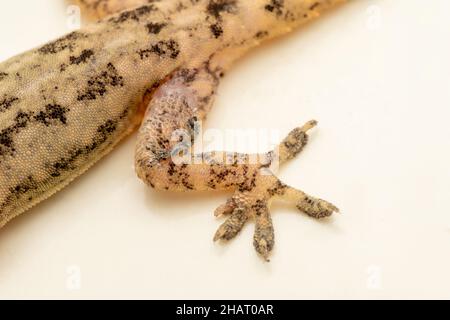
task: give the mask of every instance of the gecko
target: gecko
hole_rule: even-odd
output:
[[[275,243],[274,229],[269,209],[273,200],[280,199],[292,204],[300,211],[314,218],[328,217],[339,210],[333,204],[283,183],[275,174],[274,163],[281,164],[300,153],[308,141],[308,131],[317,124],[314,120],[292,130],[275,150],[255,155],[223,151],[211,152],[195,152],[192,144],[198,134],[198,123],[205,120],[212,107],[221,79],[238,58],[264,41],[280,36],[317,17],[344,0],[78,0],[77,4],[95,21],[56,40],[0,63],[0,227],[66,186],[114,148],[123,138],[139,128],[135,152],[135,169],[138,177],[153,189],[181,192],[227,190],[233,194],[215,211],[215,215],[227,217],[214,236],[214,241],[233,239],[250,219],[255,221],[253,244],[258,254],[267,261]]]

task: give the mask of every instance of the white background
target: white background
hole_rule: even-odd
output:
[[[155,192],[147,188],[136,178],[132,167],[135,136],[130,137],[105,159],[63,191],[0,230],[0,298],[399,298],[450,298],[450,185],[450,110],[450,21],[448,17],[450,2],[446,0],[360,0],[346,5],[290,35],[263,46],[242,59],[223,81],[216,105],[207,123],[207,128],[232,129],[258,128],[279,130],[280,136],[313,117],[320,121],[312,136],[311,143],[302,155],[284,167],[280,174],[284,181],[337,204],[344,213],[326,221],[318,222],[299,213],[289,206],[277,204],[271,209],[276,230],[276,246],[270,263],[264,263],[255,253],[252,245],[253,223],[249,223],[238,237],[227,245],[213,244],[212,237],[221,222],[213,217],[213,210],[226,199],[227,194],[176,194]],[[0,61],[68,32],[66,5],[62,0],[18,0],[0,2]]]

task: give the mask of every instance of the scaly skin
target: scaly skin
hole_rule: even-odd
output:
[[[271,152],[260,156],[256,164],[249,155],[232,155],[220,153],[190,155],[188,159],[197,161],[178,164],[171,156],[177,143],[170,140],[175,129],[185,129],[195,137],[194,122],[204,120],[211,108],[220,78],[237,58],[263,41],[285,33],[313,18],[342,0],[132,0],[124,1],[102,0],[79,0],[78,2],[87,13],[102,20],[41,47],[12,58],[0,64],[0,227],[18,215],[55,193],[81,174],[107,153],[123,138],[138,126],[146,109],[136,148],[136,170],[139,177],[154,188],[179,191],[231,189],[236,193],[225,205],[218,209],[217,214],[231,214],[230,218],[218,229],[215,239],[232,239],[250,217],[256,217],[255,248],[266,260],[274,244],[273,229],[268,209],[271,200],[277,196],[290,200],[301,210],[315,217],[329,216],[337,208],[322,200],[313,198],[280,182],[269,169],[276,157],[282,162],[296,155],[305,145],[307,138],[306,132],[316,124],[311,122],[293,131],[280,146],[279,153]],[[228,163],[219,162],[220,158],[228,158]],[[120,11],[132,7],[129,11]]]

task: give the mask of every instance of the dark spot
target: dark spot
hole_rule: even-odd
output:
[[[161,57],[169,57],[172,59],[176,59],[180,53],[180,46],[175,40],[171,39],[166,41],[164,40],[160,41],[153,45],[152,45],[150,49],[141,50],[138,52],[141,58],[142,59],[147,58],[153,53]]]
[[[210,29],[215,38],[219,38],[223,33],[223,29],[221,25],[218,23],[217,23],[210,26]]]
[[[282,15],[283,11],[284,4],[284,0],[271,0],[270,3],[265,6],[265,10],[275,13],[278,16]]]
[[[194,186],[189,182],[188,181],[186,177],[185,176],[182,180],[182,183],[185,188],[189,190],[194,190]]]
[[[123,77],[119,75],[116,69],[112,63],[109,63],[104,71],[97,75],[90,78],[87,83],[87,87],[84,92],[78,95],[77,99],[78,101],[89,100],[95,100],[99,96],[104,96],[107,92],[108,87],[112,87],[123,86],[124,82]]]
[[[52,125],[50,124],[55,124],[55,120],[61,122],[62,124],[66,124],[67,123],[66,112],[70,111],[70,110],[61,106],[57,104],[49,104],[45,106],[45,110],[40,112],[34,116],[34,120],[35,120],[44,124],[47,126]]]
[[[98,129],[97,132],[101,134],[101,136],[106,138],[108,136],[113,132],[116,130],[117,125],[114,121],[110,120],[108,120],[105,124],[101,125]]]
[[[211,179],[207,182],[207,186],[212,189],[216,189],[217,186],[214,180],[215,179]]]
[[[7,78],[8,74],[3,72],[0,72],[0,81],[2,81],[6,76]]]
[[[144,16],[153,11],[156,11],[157,9],[153,4],[149,4],[138,8],[133,10],[125,11],[117,15],[110,18],[109,21],[117,24],[132,20],[138,22],[140,21],[140,18]]]
[[[76,40],[87,36],[82,33],[78,32],[75,31],[65,36],[47,44],[42,47],[38,49],[38,52],[42,54],[54,54],[62,51],[68,49],[72,51],[74,49]]]
[[[16,97],[11,97],[3,96],[5,97],[1,100],[0,101],[0,112],[2,112],[8,110],[14,103],[18,102],[19,99]]]
[[[319,6],[319,3],[317,2],[315,3],[314,4],[310,6],[309,10],[313,10]]]
[[[232,13],[236,13],[237,9],[236,0],[211,0],[208,5],[207,8],[207,12],[217,18],[219,18],[220,17],[222,12]]]
[[[256,33],[255,36],[257,39],[261,39],[267,37],[269,35],[268,31],[260,31]]]
[[[162,29],[167,26],[167,23],[155,23],[151,22],[146,25],[147,29],[150,34],[159,34]]]
[[[168,176],[173,176],[176,172],[175,165],[171,160],[169,163],[169,167],[167,173],[170,175]]]
[[[20,196],[18,195],[24,194],[30,191],[31,190],[37,189],[37,184],[33,178],[32,176],[28,176],[25,180],[14,187],[9,189],[11,193]]]

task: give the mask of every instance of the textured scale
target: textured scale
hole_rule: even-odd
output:
[[[237,233],[248,218],[256,217],[255,249],[266,258],[273,246],[273,233],[268,207],[269,201],[276,196],[290,198],[300,210],[317,217],[327,216],[337,209],[329,203],[310,197],[283,184],[272,174],[261,174],[272,162],[275,153],[261,154],[262,163],[249,163],[250,155],[232,155],[219,152],[208,154],[193,154],[190,159],[202,159],[200,164],[175,164],[170,157],[175,144],[171,140],[174,131],[178,129],[192,130],[193,123],[205,119],[211,108],[220,78],[237,58],[263,41],[285,33],[318,15],[340,0],[80,0],[78,2],[89,16],[104,19],[49,43],[0,63],[0,228],[15,217],[62,188],[109,152],[118,142],[142,123],[136,148],[136,170],[139,177],[151,186],[159,189],[182,191],[228,189],[235,190],[235,196],[218,210],[219,214],[230,213],[231,217],[219,230],[216,239],[229,239]],[[316,124],[311,122],[301,128],[294,130],[280,146],[279,156],[282,162],[296,155],[306,143],[306,132]],[[215,157],[231,159],[226,165],[217,162]]]

